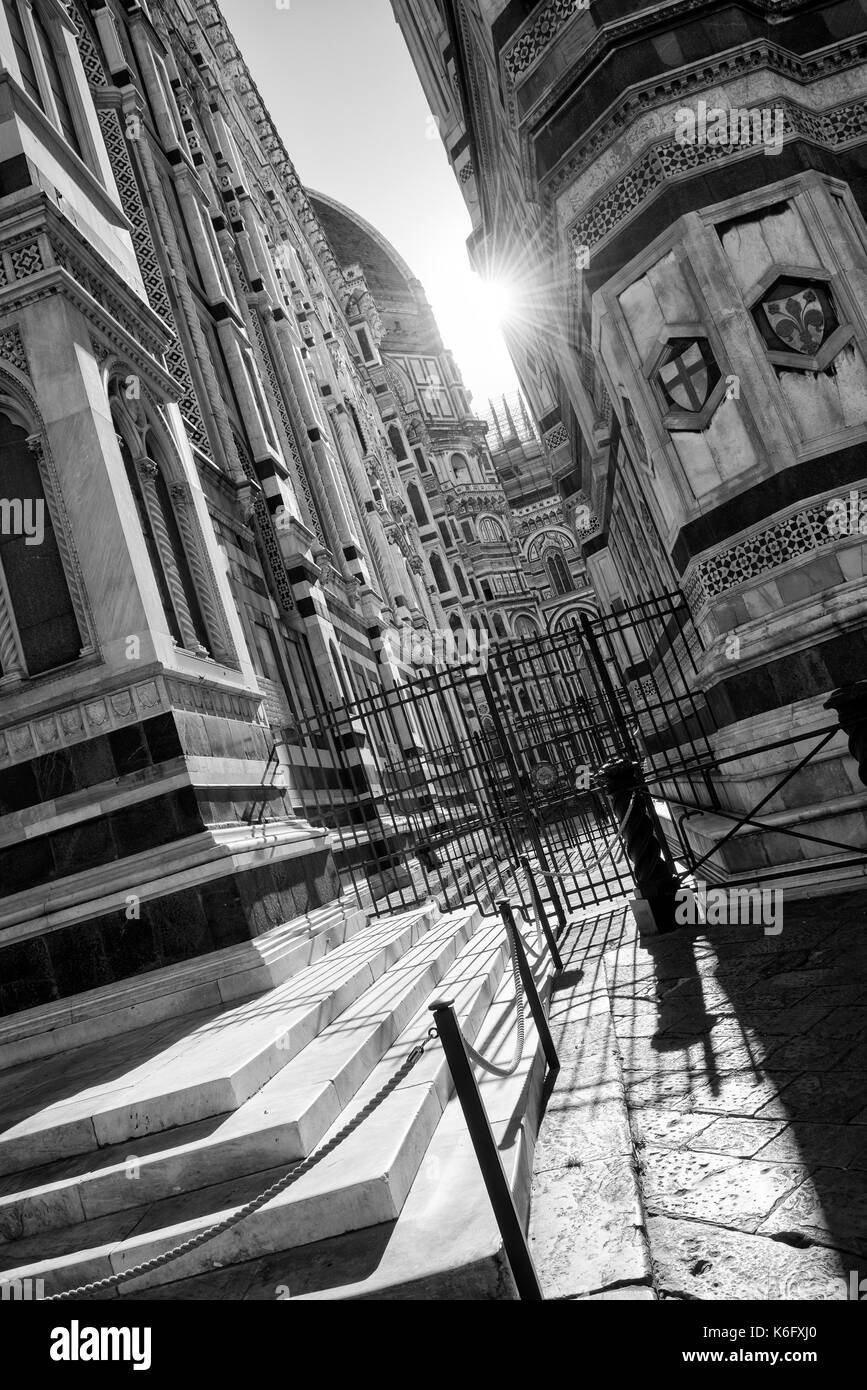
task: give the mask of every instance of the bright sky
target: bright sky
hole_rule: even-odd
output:
[[[517,379],[497,323],[502,307],[497,291],[483,285],[471,270],[465,246],[472,225],[439,137],[435,132],[423,90],[387,0],[220,0],[224,14],[304,184],[349,206],[378,228],[397,249],[426,288],[447,348],[453,350],[480,412],[490,396],[517,389]]]

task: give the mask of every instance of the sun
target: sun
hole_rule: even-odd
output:
[[[509,319],[515,308],[515,291],[504,279],[488,279],[475,275],[479,313],[491,328],[499,328]]]

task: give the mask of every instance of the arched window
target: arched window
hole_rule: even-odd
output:
[[[406,460],[408,456],[401,432],[398,426],[393,424],[388,428],[388,435],[390,443],[396,459],[399,462]]]
[[[30,449],[27,431],[0,413],[0,547],[0,676],[33,676],[78,659],[83,643],[66,573],[46,498],[39,462],[39,451]]]
[[[430,566],[439,592],[443,594],[448,593],[451,589],[442,560],[435,552],[430,558]]]
[[[570,571],[562,552],[555,550],[547,555],[546,564],[551,585],[555,593],[560,595],[568,593],[572,590],[573,584]]]
[[[507,631],[502,616],[498,613],[493,614],[493,622],[495,631],[498,637],[503,638],[507,638]]]
[[[513,626],[516,636],[523,638],[539,636],[539,630],[538,626],[533,619],[525,615],[514,618]]]
[[[493,517],[487,516],[480,518],[478,524],[479,539],[487,543],[503,543],[506,539],[506,533],[501,523]]]
[[[430,525],[430,520],[418,488],[413,482],[407,485],[407,494],[415,520],[420,527],[426,527]]]
[[[450,456],[456,482],[461,484],[471,482],[471,477],[469,462],[465,455],[461,453],[455,453]]]
[[[119,435],[122,459],[135,506],[142,535],[155,579],[168,629],[177,644],[198,655],[207,655],[210,635],[202,609],[202,597],[194,579],[187,547],[196,545],[192,521],[188,517],[183,520],[184,529],[189,533],[189,541],[185,542],[177,509],[193,505],[184,498],[172,499],[162,463],[154,458],[143,456],[135,460],[125,435]]]

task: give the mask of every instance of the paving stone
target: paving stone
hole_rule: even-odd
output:
[[[685,1146],[714,1122],[710,1115],[688,1113],[662,1108],[647,1107],[632,1109],[630,1115],[632,1130],[637,1145],[650,1144],[656,1146],[678,1148]]]
[[[722,1114],[752,1116],[777,1099],[778,1086],[754,1070],[722,1076],[685,1094],[679,1107]]]
[[[805,1073],[784,1084],[787,1073],[779,1073],[775,1079],[780,1093],[762,1109],[761,1115],[795,1119],[807,1119],[835,1124],[839,1124],[851,1119],[862,1110],[867,1102],[867,1075],[855,1072],[838,1072],[837,1074],[819,1073]]]
[[[667,1105],[674,1109],[688,1108],[685,1103],[697,1087],[694,1079],[680,1071],[670,1075],[663,1075],[649,1080],[631,1081],[628,1076],[624,1078],[627,1100],[630,1109],[635,1106],[665,1107]]]
[[[793,1192],[770,1213],[759,1229],[766,1234],[794,1233],[819,1243],[862,1256],[867,1256],[867,1185],[861,1172],[847,1172],[830,1168],[818,1168],[811,1173],[810,1180]]]
[[[738,1016],[760,1033],[767,1035],[798,1035],[811,1029],[820,1021],[827,1017],[830,1011],[825,1005],[812,1003],[809,996],[806,1001],[791,1008],[760,1008],[750,1006],[745,1002],[742,1008],[738,1010]],[[828,1033],[823,1024],[822,1034],[826,1036],[837,1036],[832,1033]]]
[[[840,1007],[826,1010],[820,1029],[815,1030],[826,1038],[846,1038],[859,1039],[867,1030],[867,1006],[859,1005],[847,1007]]]
[[[588,1107],[578,1111],[570,1105],[560,1103],[564,1100],[558,1093],[546,1111],[536,1143],[534,1171],[540,1172],[551,1169],[576,1167],[608,1156],[631,1157],[634,1148],[623,1097],[608,1100],[592,1109]]]
[[[784,936],[772,939],[735,926],[612,947],[604,961],[659,1295],[676,1299],[847,1299],[849,1270],[867,1277],[867,941],[864,926],[867,891],[788,903]],[[581,1157],[568,1129],[551,1129],[552,1159]],[[593,1095],[579,1091],[580,1105],[589,1112]],[[616,1298],[619,1290],[604,1288],[598,1296]]]
[[[739,1117],[714,1119],[709,1126],[702,1128],[699,1134],[690,1142],[689,1147],[695,1150],[703,1150],[743,1157],[751,1157],[761,1150],[763,1158],[783,1158],[783,1155],[769,1154],[765,1146],[778,1135],[784,1127],[783,1121],[750,1119]],[[797,1154],[793,1161],[798,1161]]]
[[[846,1259],[829,1250],[796,1248],[766,1237],[692,1221],[650,1215],[647,1222],[657,1289],[662,1296],[700,1300],[759,1300],[763,1301],[846,1300],[848,1267]]]
[[[578,1168],[537,1173],[533,1181],[529,1235],[530,1248],[541,1277],[546,1298],[570,1298],[602,1290],[615,1283],[640,1284],[650,1282],[650,1264],[634,1171],[628,1159],[601,1160]]]
[[[867,1072],[867,1039],[861,1040],[855,1040],[848,1038],[823,1039],[824,1045],[829,1049],[836,1047],[840,1048],[839,1066],[841,1070],[850,1071]],[[814,1041],[813,1035],[803,1041]]]
[[[867,1146],[867,1136],[862,1129],[848,1125],[825,1124],[800,1121],[787,1126],[761,1152],[761,1158],[776,1161],[798,1162],[811,1166],[848,1167]]]
[[[770,1073],[782,1071],[813,1071],[836,1070],[841,1064],[841,1059],[848,1058],[851,1048],[851,1041],[847,1039],[825,1038],[818,1032],[801,1037],[795,1036],[781,1041],[774,1039],[774,1045],[768,1053],[764,1069]]]
[[[741,1159],[695,1151],[658,1149],[648,1146],[642,1153],[642,1186],[648,1211],[708,1220],[745,1230],[754,1230],[766,1219],[783,1196],[795,1190],[807,1177],[807,1169],[792,1165],[768,1163],[757,1159]]]
[[[861,980],[850,980],[844,982],[824,984],[810,993],[809,998],[810,1003],[827,1005],[829,1009],[836,1007],[856,1005],[864,1001],[865,993],[865,986]],[[853,969],[858,969],[857,964],[853,960],[852,965]]]

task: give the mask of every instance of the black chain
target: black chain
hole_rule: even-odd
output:
[[[154,1271],[192,1252],[242,1222],[296,1182],[331,1153],[371,1114],[380,1106],[417,1064],[423,1055],[428,1042],[438,1037],[436,1027],[431,1027],[424,1042],[416,1045],[398,1069],[363,1108],[326,1143],[296,1165],[284,1176],[227,1218],[172,1249],[139,1265],[77,1288],[50,1295],[44,1301],[62,1301],[105,1291]]]

